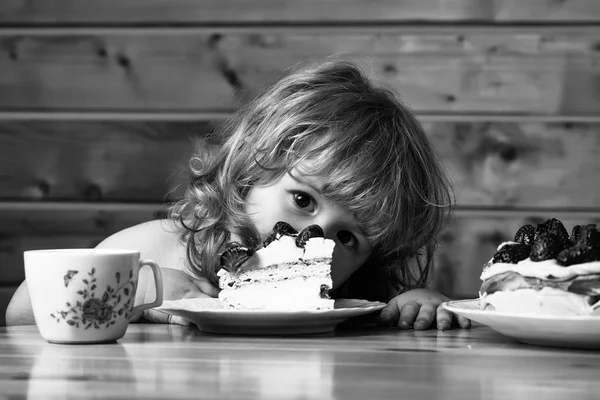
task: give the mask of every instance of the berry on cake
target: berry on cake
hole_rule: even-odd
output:
[[[552,218],[536,226],[524,225],[516,232],[514,240],[500,244],[492,258],[484,267],[481,275],[480,302],[483,308],[497,311],[524,314],[565,316],[574,315],[600,315],[600,232],[595,224],[574,226],[570,235],[560,220]]]
[[[328,293],[332,287],[331,272],[331,262],[335,241],[325,238],[322,228],[317,225],[311,225],[298,232],[286,222],[280,221],[275,225],[271,234],[258,249],[251,249],[231,243],[221,255],[221,268],[218,272],[220,292],[219,297],[225,308],[243,310],[293,311],[309,310],[322,310],[333,309],[334,300],[330,299]]]

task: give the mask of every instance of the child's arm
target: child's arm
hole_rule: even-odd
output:
[[[7,326],[18,325],[34,325],[35,321],[29,298],[26,282],[22,282],[13,295],[6,311],[5,318]]]
[[[429,329],[434,321],[438,329],[443,330],[450,329],[454,319],[460,328],[470,328],[470,320],[464,317],[456,315],[441,307],[442,303],[449,300],[446,296],[428,289],[414,289],[401,294],[393,298],[382,311],[379,318],[380,325],[396,325],[402,329],[407,329],[413,327],[417,330]]]
[[[197,279],[189,275],[182,271],[170,268],[162,268],[163,289],[163,300],[175,300],[187,298],[217,297],[218,293],[218,289],[212,285],[204,278]],[[143,322],[166,323],[185,325],[190,325],[189,321],[182,317],[174,316],[152,309],[143,311]],[[139,300],[136,298],[136,302],[150,302],[154,300],[156,295],[150,271],[147,271],[145,297]],[[140,273],[140,281],[141,283],[143,269]],[[142,314],[135,321],[139,321]]]
[[[27,282],[23,281],[13,295],[8,305],[5,316],[6,326],[24,325],[35,325],[35,320],[28,292]],[[147,276],[142,277],[140,273],[140,279],[138,283],[140,289],[136,293],[135,304],[140,304],[143,300],[146,294]],[[141,318],[141,314],[131,319],[131,322],[136,322]]]
[[[205,297],[217,297],[218,289],[213,286],[204,278],[197,279],[185,273],[187,263],[185,246],[180,242],[166,220],[147,222],[124,230],[109,237],[99,244],[97,248],[107,248],[136,249],[140,251],[142,259],[150,259],[156,262],[161,268],[163,284],[163,300],[176,300],[184,298]],[[156,294],[152,274],[149,269],[143,267],[140,271],[135,305],[154,301]],[[188,321],[180,317],[171,317],[167,314],[150,308],[142,314],[135,316],[132,322],[137,322],[141,320],[145,322],[168,323],[188,325]]]

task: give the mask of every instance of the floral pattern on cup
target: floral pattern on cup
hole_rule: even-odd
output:
[[[114,289],[111,285],[107,286],[104,292],[101,296],[97,297],[96,288],[95,268],[92,268],[87,277],[81,280],[85,287],[76,292],[82,297],[73,304],[66,301],[65,308],[49,315],[59,323],[62,321],[73,327],[78,328],[83,327],[84,331],[90,328],[100,329],[104,324],[106,328],[115,324],[117,318],[122,316],[128,320],[131,303],[136,290],[136,284],[133,280],[133,272],[130,271],[129,277],[125,283],[121,284],[121,277],[119,272],[115,273],[115,278],[116,284]],[[68,270],[64,277],[64,284],[67,288],[77,277],[79,271],[75,270]],[[122,299],[126,301],[121,304]]]

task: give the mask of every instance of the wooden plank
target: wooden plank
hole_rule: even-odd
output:
[[[376,0],[311,0],[295,1],[259,0],[255,1],[231,0],[97,0],[66,2],[59,0],[32,1],[22,0],[3,0],[0,4],[0,21],[9,24],[141,24],[204,24],[211,25],[218,24],[313,23],[435,21],[596,21],[600,20],[600,5],[594,0],[553,1],[549,0],[422,0],[418,1]]]
[[[596,0],[572,0],[566,1],[544,0],[523,1],[521,0],[502,0],[498,1],[493,1],[494,5],[494,13],[496,21],[597,21],[600,16],[600,3]]]
[[[76,234],[85,236],[104,237],[118,231],[142,222],[164,217],[166,213],[166,205],[158,203],[103,203],[91,202],[87,203],[67,202],[43,202],[0,202],[0,235],[9,236],[44,236]]]
[[[120,122],[124,121],[145,122],[193,122],[210,120],[215,122],[222,121],[232,116],[233,112],[217,112],[139,111],[135,112],[127,111],[115,111],[111,112],[97,111],[0,111],[0,121],[60,121],[64,120],[75,121],[105,121]],[[565,115],[561,114],[547,115],[498,114],[440,113],[416,112],[417,117],[423,122],[506,122],[521,123],[526,122],[549,123],[600,123],[600,115]]]
[[[516,208],[527,207],[561,208],[596,207],[600,204],[600,192],[597,188],[600,184],[600,124],[544,123],[448,123],[437,122],[423,124],[457,188],[458,204],[466,206],[479,205]]]
[[[19,285],[25,278],[23,256],[23,252],[27,250],[49,249],[62,248],[90,248],[96,246],[100,241],[104,239],[105,235],[72,235],[74,234],[61,235],[55,233],[43,236],[24,236],[16,235],[0,237],[0,283],[2,286]]]
[[[209,122],[171,123],[130,123],[53,121],[55,122],[24,122],[0,124],[0,197],[6,199],[110,201],[149,201],[158,202],[180,196],[188,160],[195,149],[203,143],[202,137],[213,128]]]
[[[569,232],[575,224],[600,223],[600,210],[578,214],[559,212],[548,210],[513,215],[489,211],[486,215],[475,216],[471,214],[457,213],[455,218],[445,231],[437,254],[436,265],[431,281],[432,287],[453,297],[462,298],[474,298],[478,296],[478,292],[481,282],[479,278],[483,266],[493,255],[497,247],[501,242],[513,239],[516,232],[521,226],[529,223],[534,224],[543,222],[550,218],[557,218],[561,220]]]
[[[232,112],[180,112],[176,111],[168,112],[147,111],[137,112],[132,112],[128,111],[122,112],[82,111],[4,111],[0,110],[0,121],[60,121],[64,120],[75,121],[108,121],[163,122],[167,121],[172,122],[193,122],[210,120],[223,121],[231,116]],[[600,116],[596,117],[592,116],[586,117],[558,116],[553,116],[562,121],[569,119],[600,121]]]
[[[214,127],[212,122],[149,122],[37,121],[33,122],[0,122],[0,200],[88,202],[145,202],[156,204],[178,198],[182,193],[185,176],[178,173],[185,166],[195,147],[203,144],[202,135]],[[430,121],[424,123],[425,130],[455,184],[458,203],[465,207],[489,207],[515,209],[532,207],[554,209],[560,208],[581,209],[598,207],[600,200],[600,123],[478,122],[452,122]],[[87,226],[104,219],[93,213],[77,223]],[[11,211],[4,216],[11,219],[11,226],[27,226],[28,222],[19,222],[20,215],[12,217]]]
[[[393,87],[417,113],[464,113],[562,115],[600,115],[600,93],[596,83],[600,77],[599,31],[519,34],[510,31],[460,34],[421,34],[383,33],[373,29],[356,33],[307,31],[287,33],[283,31],[178,34],[124,35],[115,34],[48,36],[0,34],[0,91],[0,109],[7,111],[133,111],[164,111],[214,113],[230,112],[296,66],[330,57],[357,60],[378,80]]]

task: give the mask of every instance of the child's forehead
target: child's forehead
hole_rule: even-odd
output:
[[[287,174],[291,179],[301,184],[306,185],[318,192],[322,192],[325,185],[326,185],[327,181],[324,175],[314,170],[314,164],[309,160],[304,160],[289,170]]]
[[[323,188],[324,180],[321,174],[316,173],[304,162],[292,168],[286,174],[292,179],[299,183],[309,186],[316,190],[320,192]]]

